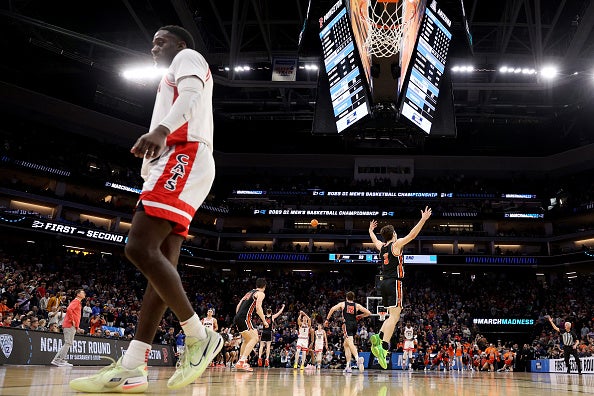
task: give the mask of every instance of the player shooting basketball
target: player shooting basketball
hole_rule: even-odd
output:
[[[382,368],[387,369],[386,355],[390,347],[390,340],[400,317],[402,308],[404,272],[403,247],[417,236],[432,213],[431,208],[427,207],[421,211],[421,219],[404,238],[398,238],[393,226],[389,225],[382,227],[380,233],[385,242],[383,244],[376,236],[374,231],[377,226],[377,220],[371,220],[369,227],[369,233],[373,243],[380,253],[382,262],[383,278],[379,286],[383,303],[387,308],[389,316],[383,323],[379,333],[370,337],[372,354],[377,357],[379,363]]]

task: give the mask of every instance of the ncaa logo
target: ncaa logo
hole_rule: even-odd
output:
[[[0,335],[0,347],[5,357],[7,358],[10,356],[13,349],[13,338],[11,335],[7,334],[4,334]]]

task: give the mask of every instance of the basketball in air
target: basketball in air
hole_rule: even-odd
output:
[[[310,223],[312,227],[317,227],[319,223],[317,219],[312,219]]]

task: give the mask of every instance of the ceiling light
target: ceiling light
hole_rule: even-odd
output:
[[[557,68],[553,66],[546,66],[542,68],[540,73],[544,79],[551,79],[557,76],[558,72]]]
[[[125,79],[138,81],[141,80],[147,80],[161,78],[165,74],[167,69],[163,68],[158,68],[152,66],[148,67],[141,67],[131,68],[124,70],[121,74]]]

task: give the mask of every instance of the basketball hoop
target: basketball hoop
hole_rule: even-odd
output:
[[[404,31],[409,22],[416,16],[419,0],[369,0],[369,6],[359,10],[361,19],[367,26],[367,34],[365,42],[365,46],[369,54],[378,57],[390,57],[400,52],[402,44]]]
[[[384,321],[387,315],[387,312],[381,311],[379,313],[378,311],[379,319],[380,321]]]

